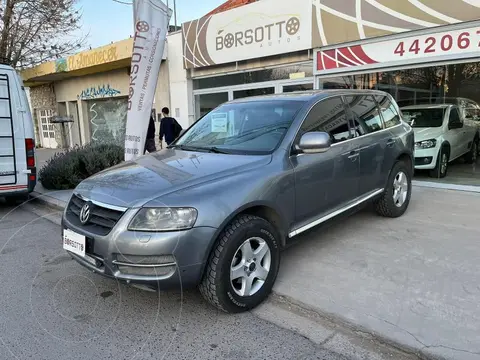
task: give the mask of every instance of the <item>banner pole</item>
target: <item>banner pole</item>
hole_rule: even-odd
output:
[[[130,71],[130,79],[128,97],[127,118],[125,138],[125,161],[132,161],[144,153],[147,132],[161,65],[163,57],[168,27],[172,12],[161,0],[135,0],[133,4],[134,22],[134,38]]]

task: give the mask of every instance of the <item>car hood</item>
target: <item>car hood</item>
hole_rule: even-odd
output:
[[[442,135],[444,131],[442,127],[432,127],[428,128],[414,128],[415,143],[416,142],[422,141],[426,140],[435,139]]]
[[[134,161],[125,162],[96,174],[80,183],[75,190],[75,193],[92,200],[123,207],[139,207],[160,196],[192,186],[266,165],[271,161],[272,155],[238,155],[183,151],[175,149],[166,149],[158,152],[140,157]]]

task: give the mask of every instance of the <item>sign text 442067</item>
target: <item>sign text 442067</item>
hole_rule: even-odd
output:
[[[452,52],[465,51],[475,51],[480,49],[480,29],[472,31],[464,31],[460,33],[456,32],[435,34],[427,37],[412,38],[398,42],[398,43],[393,53],[399,56],[403,56],[407,53],[418,55],[423,54],[440,55]]]

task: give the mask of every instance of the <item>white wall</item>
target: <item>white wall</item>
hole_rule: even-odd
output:
[[[194,120],[195,114],[193,106],[193,94],[192,81],[187,76],[187,72],[183,66],[183,44],[181,31],[170,34],[167,39],[168,53],[168,60],[167,60],[169,72],[170,96],[170,106],[171,116],[175,117],[182,126],[183,128],[187,128]]]

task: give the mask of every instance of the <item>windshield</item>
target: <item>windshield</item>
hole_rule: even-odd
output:
[[[404,117],[405,121],[409,123],[412,127],[416,128],[429,127],[441,127],[443,123],[444,118],[445,108],[436,108],[434,109],[416,109],[402,110]]]
[[[264,154],[272,152],[279,144],[293,121],[296,114],[303,105],[304,101],[292,100],[270,100],[268,101],[261,101],[224,104],[207,114],[196,123],[176,142],[171,146],[181,148],[185,150],[200,151],[204,150],[216,152],[235,153]]]

